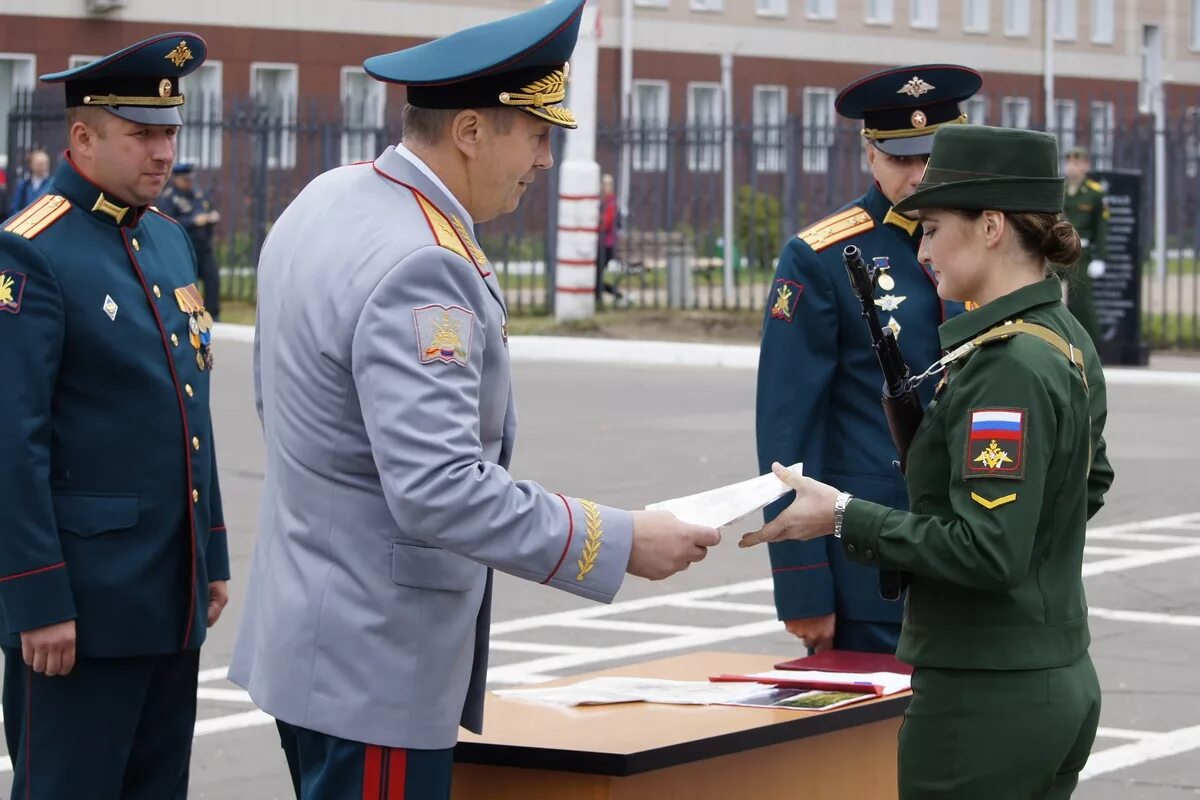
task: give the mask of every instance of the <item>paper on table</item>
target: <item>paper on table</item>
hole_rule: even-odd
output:
[[[661,510],[671,512],[685,522],[717,528],[731,525],[760,509],[787,493],[790,489],[772,474],[768,473],[759,477],[704,492],[647,505],[645,510]],[[795,474],[802,475],[802,463],[796,463],[788,468]]]
[[[598,677],[559,687],[503,689],[493,691],[498,696],[555,705],[566,706],[643,702],[670,704],[703,705],[721,702],[743,696],[748,692],[745,684],[716,684],[705,681],[681,681],[662,679],[627,677]]]

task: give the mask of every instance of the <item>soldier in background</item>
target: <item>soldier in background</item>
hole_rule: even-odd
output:
[[[203,284],[205,305],[214,319],[219,319],[220,303],[220,276],[214,253],[213,237],[216,224],[220,221],[220,214],[213,207],[205,192],[194,185],[193,164],[180,162],[175,168],[171,183],[161,195],[158,207],[181,224],[187,232],[196,255],[199,277]]]
[[[1091,167],[1088,151],[1077,146],[1066,153],[1065,166],[1066,183],[1064,209],[1065,215],[1079,233],[1083,250],[1080,260],[1067,275],[1067,303],[1070,310],[1083,326],[1094,343],[1099,341],[1098,325],[1093,296],[1093,280],[1102,276],[1106,269],[1108,220],[1110,215],[1106,203],[1104,188],[1101,183],[1088,177]]]

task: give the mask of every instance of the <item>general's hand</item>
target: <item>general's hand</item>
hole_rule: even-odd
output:
[[[220,213],[216,210],[210,210],[207,215],[209,224],[216,224],[220,221],[221,217]]]
[[[800,639],[805,645],[816,653],[832,647],[836,624],[836,614],[783,621],[788,632]]]
[[[792,504],[773,520],[757,531],[745,534],[739,542],[739,547],[749,547],[760,543],[788,540],[808,540],[833,533],[834,523],[833,508],[839,492],[836,488],[805,477],[797,476],[777,462],[772,465],[773,473],[783,482],[796,491],[796,497]]]
[[[1106,270],[1106,265],[1104,261],[1099,259],[1094,259],[1089,262],[1087,269],[1088,276],[1092,278],[1098,278],[1104,275]]]
[[[213,581],[209,583],[209,598],[207,614],[207,627],[211,627],[216,624],[228,602],[229,597],[228,592],[227,582],[223,580],[218,581]]]
[[[34,672],[43,673],[48,677],[68,675],[72,670],[75,662],[76,624],[74,619],[22,632],[20,636],[23,660]]]
[[[669,512],[659,511],[633,511],[634,526],[632,547],[627,568],[628,573],[652,580],[661,580],[685,569],[691,564],[704,559],[710,546],[714,546],[720,542],[720,533],[715,529],[683,522]]]

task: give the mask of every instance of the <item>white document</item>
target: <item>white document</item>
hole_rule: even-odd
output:
[[[730,701],[746,695],[749,689],[745,683],[714,683],[707,681],[690,681],[629,677],[600,677],[558,687],[501,689],[493,691],[497,696],[561,706],[591,705],[636,702],[647,702],[667,704],[704,705]]]
[[[756,478],[700,493],[647,505],[645,510],[661,510],[670,512],[685,522],[717,528],[731,525],[771,503],[792,490],[771,473]],[[788,468],[793,474],[802,475],[802,463],[797,463]]]

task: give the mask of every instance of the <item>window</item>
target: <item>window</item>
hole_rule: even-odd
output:
[[[788,0],[756,0],[756,13],[759,16],[776,17],[786,17],[788,12]]]
[[[830,88],[809,88],[803,90],[803,139],[802,168],[805,172],[823,173],[828,170],[829,150],[833,143],[835,135],[835,123],[834,102],[836,94],[835,90]]]
[[[1200,176],[1200,107],[1190,107],[1185,110],[1185,172],[1187,177],[1194,178]]]
[[[1030,122],[1030,99],[1023,97],[1003,97],[1001,105],[1001,127],[1028,129]]]
[[[964,15],[963,19],[964,31],[974,33],[987,33],[990,27],[990,0],[964,0],[963,9]]]
[[[1092,0],[1092,25],[1091,42],[1099,44],[1112,44],[1115,38],[1114,34],[1115,20],[1114,0]]]
[[[1030,0],[1004,0],[1004,31],[1006,36],[1022,37],[1030,35]]]
[[[343,125],[341,141],[341,162],[345,164],[375,159],[380,153],[386,99],[386,85],[372,78],[360,67],[343,67],[341,74],[341,90]]]
[[[1066,99],[1057,99],[1054,103],[1054,132],[1058,139],[1058,148],[1060,157],[1076,145],[1077,111],[1077,105],[1074,100]]]
[[[756,170],[760,172],[773,173],[785,172],[786,159],[787,88],[783,86],[755,86],[753,96],[753,114],[755,157]]]
[[[987,98],[981,95],[975,95],[964,102],[964,109],[968,124],[987,125],[989,105]]]
[[[1076,39],[1078,22],[1077,17],[1077,0],[1056,0],[1054,7],[1054,18],[1052,22],[1054,38],[1061,41],[1070,41]]]
[[[1115,107],[1112,101],[1095,101],[1091,103],[1090,134],[1090,154],[1093,167],[1098,170],[1112,169],[1113,164],[1115,119]]]
[[[667,8],[669,0],[634,0],[634,5],[640,7],[663,8]]]
[[[696,172],[715,172],[721,168],[721,146],[724,133],[721,84],[712,83],[690,83],[688,87],[688,170]]]
[[[35,85],[36,65],[35,55],[0,53],[0,121],[8,121],[10,112],[21,100],[23,96],[32,91]],[[16,149],[23,152],[33,147],[31,120],[17,128]],[[0,124],[0,162],[4,161],[9,150],[9,124]],[[11,165],[7,172],[10,185],[15,185],[18,165]],[[7,217],[9,208],[0,208],[0,218]]]
[[[865,23],[877,25],[891,25],[894,21],[894,0],[866,0],[865,7]]]
[[[805,15],[807,19],[822,20],[832,20],[836,19],[836,0],[805,0]]]
[[[936,29],[938,24],[938,0],[910,0],[910,23],[912,28],[931,29]]]
[[[102,56],[84,55],[77,55],[73,54],[68,57],[68,69],[72,69],[89,64],[100,59]]]
[[[268,127],[267,155],[269,168],[293,168],[296,162],[296,139],[295,135],[298,86],[298,66],[293,64],[253,63],[251,67],[251,94],[256,106],[265,116],[263,121]]]
[[[181,111],[184,122],[179,135],[177,161],[190,163],[201,168],[219,168],[222,160],[222,121],[223,113],[222,62],[209,60],[191,74],[181,79],[180,90],[187,100]]]
[[[633,93],[631,115],[632,168],[637,171],[650,172],[665,171],[668,159],[668,83],[663,81],[634,80],[632,88]]]
[[[694,11],[713,11],[718,12],[723,10],[724,0],[690,0],[690,8]]]
[[[1200,50],[1200,0],[1190,0],[1190,33],[1190,46],[1192,50]]]

